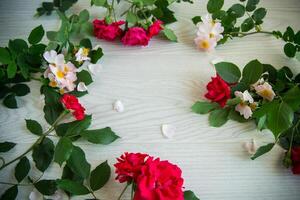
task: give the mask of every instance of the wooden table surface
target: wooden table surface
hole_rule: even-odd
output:
[[[179,38],[179,43],[174,43],[158,38],[153,39],[148,47],[124,47],[118,42],[112,43],[93,39],[93,45],[100,44],[105,54],[101,62],[104,68],[99,74],[94,77],[95,81],[89,88],[89,94],[81,99],[88,112],[93,114],[92,128],[99,128],[110,126],[122,138],[108,146],[93,145],[83,141],[75,143],[85,150],[88,160],[94,167],[107,159],[112,166],[115,162],[115,158],[126,151],[133,152],[145,152],[168,160],[179,165],[183,171],[185,189],[191,189],[203,200],[251,200],[255,199],[274,200],[300,200],[300,177],[291,175],[290,170],[284,168],[281,164],[283,153],[282,149],[277,147],[270,153],[254,161],[250,160],[249,156],[242,147],[243,142],[255,139],[259,145],[273,141],[272,134],[268,131],[258,132],[253,123],[242,124],[230,121],[221,128],[215,128],[209,127],[207,115],[198,115],[191,112],[190,107],[197,100],[201,99],[206,91],[205,85],[215,73],[210,61],[217,58],[236,63],[243,67],[250,60],[257,58],[264,63],[270,63],[277,67],[289,66],[296,72],[300,72],[300,62],[294,59],[289,59],[283,55],[282,48],[283,43],[269,36],[261,35],[256,35],[231,41],[211,53],[200,52],[194,47],[195,28],[190,19],[196,15],[202,15],[206,13],[206,0],[195,0],[194,4],[183,3],[172,6],[177,15],[178,23],[171,24]],[[15,149],[6,154],[6,158],[9,160],[25,150],[35,141],[36,137],[26,131],[24,118],[38,119],[46,125],[43,119],[42,104],[39,93],[39,82],[30,82],[31,94],[20,99],[20,108],[12,111],[0,105],[0,141],[13,141],[18,143]],[[60,22],[55,14],[49,17],[33,18],[36,9],[40,4],[41,0],[0,0],[0,46],[6,45],[9,40],[17,37],[26,38],[31,29],[41,24],[48,30],[57,30]],[[263,27],[267,30],[285,30],[286,26],[290,25],[296,29],[300,30],[300,0],[263,0],[260,4],[269,10]],[[103,200],[115,200],[124,186],[114,181],[114,174],[107,185],[95,194]],[[92,17],[103,17],[105,10],[95,7],[89,8],[90,0],[80,0],[69,12],[77,12],[86,8],[92,13]],[[177,127],[176,136],[172,139],[165,139],[162,135],[160,129],[162,124],[171,124]],[[61,176],[61,170],[57,164],[52,164],[45,174],[44,178],[55,178]],[[13,181],[13,170],[6,169],[0,172],[0,181]],[[125,112],[119,113],[112,110],[112,103],[119,99],[125,104]],[[19,191],[18,199],[27,199],[32,188],[24,187]],[[238,1],[236,0],[225,0],[225,6],[227,7]],[[7,186],[0,185],[1,194]],[[129,199],[128,192],[123,199]]]

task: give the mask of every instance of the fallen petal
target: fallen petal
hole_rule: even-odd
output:
[[[244,143],[243,146],[244,148],[250,155],[254,155],[256,153],[257,149],[257,145],[255,140],[253,138],[252,140]]]
[[[87,87],[84,82],[79,82],[77,86],[77,91],[82,92],[83,92],[87,91]]]
[[[161,126],[161,130],[164,137],[169,138],[169,139],[174,137],[175,136],[176,128],[175,126],[168,124],[164,124]]]
[[[114,101],[113,108],[114,110],[118,112],[123,112],[124,111],[124,107],[123,103],[119,100],[118,99],[115,103]]]
[[[89,64],[87,68],[88,68],[89,72],[94,75],[98,74],[102,69],[103,68],[101,64]]]

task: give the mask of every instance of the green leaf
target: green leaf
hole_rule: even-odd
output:
[[[192,23],[193,21],[194,25],[196,25],[203,20],[201,18],[200,16],[196,16],[192,18]]]
[[[274,135],[275,138],[277,138],[279,134],[289,128],[292,124],[294,116],[294,113],[291,107],[290,107],[284,102],[278,103],[280,102],[275,102],[273,105],[273,109],[269,109],[271,110],[267,113],[267,127],[271,130]]]
[[[239,18],[243,16],[244,16],[245,12],[245,7],[243,5],[239,4],[234,4],[234,5],[230,7],[228,11],[230,14],[231,15],[235,17]]]
[[[107,160],[99,165],[91,172],[90,181],[90,185],[92,190],[94,191],[98,190],[104,186],[108,181],[111,175],[111,171],[110,167],[107,162]]]
[[[283,97],[283,101],[286,103],[295,111],[299,110],[300,104],[300,91],[299,86],[295,86],[289,90],[285,93]]]
[[[232,108],[229,113],[228,117],[229,119],[242,123],[250,121],[246,119],[242,116],[236,111],[234,110],[236,109]]]
[[[294,38],[294,42],[299,45],[300,45],[300,31],[299,31],[295,34]]]
[[[284,41],[289,42],[293,42],[294,40],[295,34],[293,29],[292,29],[289,25],[283,35],[283,37],[282,37]]]
[[[78,80],[76,81],[80,82],[84,82],[86,86],[87,85],[88,85],[92,83],[93,82],[92,77],[88,71],[87,70],[83,70],[78,73],[77,74],[77,78]]]
[[[55,180],[48,180],[44,179],[46,180],[41,180],[35,183],[34,184],[35,187],[41,194],[46,195],[52,195],[56,192],[57,188],[57,185]]]
[[[105,7],[107,3],[107,0],[92,0],[92,5]]]
[[[89,142],[97,144],[102,144],[106,145],[111,143],[115,141],[115,140],[119,138],[119,136],[118,136],[112,131],[110,127],[108,127],[101,129],[89,130],[85,130],[80,133],[82,137],[83,137],[89,141]]]
[[[102,48],[98,48],[97,50],[92,50],[90,53],[91,63],[96,64],[100,58],[104,55],[102,51]]]
[[[286,43],[288,44],[285,44],[284,48],[284,52],[286,56],[291,57],[295,57],[297,49],[296,50],[296,46],[291,43]]]
[[[136,24],[138,20],[138,18],[133,12],[129,11],[126,16],[126,20],[127,22],[132,24]]]
[[[195,193],[189,190],[188,191],[184,191],[184,200],[201,200],[197,197],[195,196],[197,195],[193,194]]]
[[[14,78],[16,74],[17,70],[17,66],[15,62],[12,62],[8,64],[7,70],[7,74],[8,78]]]
[[[80,184],[80,183],[65,179],[61,179],[63,180],[58,180],[56,181],[58,188],[62,189],[63,190],[67,191],[74,195],[83,195],[91,193],[89,191],[84,185]]]
[[[217,103],[213,102],[201,102],[200,101],[196,102],[191,108],[193,112],[200,114],[206,114],[215,109],[219,107],[219,105]]]
[[[46,35],[49,41],[56,41],[57,33],[56,31],[47,31]]]
[[[207,10],[209,13],[213,13],[218,11],[222,8],[224,4],[224,0],[209,0],[207,4]]]
[[[170,40],[170,41],[177,42],[177,37],[173,31],[173,30],[170,29],[164,26],[164,29],[162,30],[163,34],[167,37],[166,38]]]
[[[266,115],[263,116],[258,119],[257,128],[257,129],[261,131],[261,130],[265,128],[266,119]]]
[[[15,177],[18,182],[21,182],[28,174],[30,170],[30,165],[29,161],[25,155],[24,157],[22,157],[18,163],[15,168]]]
[[[246,6],[246,11],[251,12],[255,10],[256,8],[256,6],[259,2],[259,0],[248,0]]]
[[[54,161],[60,165],[60,167],[63,163],[63,162],[68,160],[71,155],[73,148],[72,142],[69,138],[65,137],[62,137],[57,144],[55,148],[54,157]]]
[[[0,143],[0,152],[8,152],[10,150],[15,147],[16,143],[8,142],[4,142]]]
[[[257,60],[253,60],[246,64],[246,65],[243,70],[242,75],[243,73],[243,77],[241,81],[242,82],[243,82],[249,85],[252,84],[256,83],[260,78],[263,72],[263,67],[261,63]]]
[[[241,29],[243,32],[247,32],[251,30],[253,27],[254,29],[254,23],[252,19],[253,18],[248,17],[250,18],[245,19],[242,23],[241,25]]]
[[[90,15],[88,11],[88,10],[85,9],[83,10],[79,13],[79,22],[82,23],[88,21],[90,17]]]
[[[35,44],[39,43],[42,39],[45,33],[44,29],[42,25],[41,25],[37,27],[32,30],[28,38],[28,42],[31,44]]]
[[[242,100],[238,97],[234,97],[236,98],[229,99],[227,100],[226,105],[233,106],[239,104],[241,101]]]
[[[36,135],[40,135],[39,136],[43,134],[43,130],[42,127],[37,121],[29,119],[25,119],[26,122],[26,126],[28,130],[32,133]]]
[[[92,49],[92,44],[90,39],[86,38],[84,40],[83,38],[80,42],[80,46],[83,47],[90,49]]]
[[[11,63],[11,59],[9,51],[5,48],[0,47],[0,63],[5,64],[7,64]]]
[[[210,112],[209,117],[209,122],[210,126],[217,127],[219,127],[225,124],[228,120],[229,110],[227,109],[217,109]]]
[[[71,126],[69,126],[65,134],[65,136],[73,136],[80,135],[81,132],[89,127],[91,123],[91,119],[92,119],[91,115],[87,115],[83,120],[71,122],[72,123]]]
[[[6,107],[13,109],[18,108],[17,103],[15,96],[15,94],[10,94],[8,95],[4,98],[3,103]]]
[[[273,143],[269,143],[269,144],[259,147],[255,154],[250,158],[253,160],[254,160],[259,157],[268,152],[273,148],[275,144]]]
[[[0,200],[12,200],[16,199],[18,193],[18,189],[17,185],[15,185],[11,187],[4,192],[0,198]]]
[[[12,88],[11,86],[11,91],[15,93],[17,97],[18,96],[24,96],[28,94],[29,92],[30,94],[30,88],[25,84],[18,84],[14,85]]]
[[[27,45],[26,41],[25,41],[21,39],[17,39],[13,40],[10,40],[8,45],[10,50],[13,54],[19,54],[28,49],[28,45]]]
[[[41,143],[34,147],[33,150],[32,157],[37,169],[38,169],[42,172],[44,172],[49,166],[50,165],[53,158],[54,152],[54,145],[52,141],[48,138],[44,138],[41,142]]]
[[[218,74],[223,80],[229,83],[234,83],[238,82],[241,76],[241,73],[239,69],[235,64],[227,62],[221,62],[216,64],[215,63],[215,67]]]
[[[267,10],[264,8],[257,8],[259,9],[255,10],[252,16],[252,17],[256,23],[256,24],[260,24],[262,23],[262,19],[266,16]]]
[[[87,161],[85,157],[85,154],[82,149],[76,146],[73,146],[73,150],[69,159],[67,160],[67,164],[68,166],[74,173],[83,178],[87,178],[89,176],[90,172],[90,165]]]

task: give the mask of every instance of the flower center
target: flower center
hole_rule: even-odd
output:
[[[214,38],[215,36],[215,34],[211,33],[209,35],[210,38]]]
[[[208,41],[209,40],[203,40],[202,42],[201,40],[200,47],[200,48],[207,49],[211,46],[210,45]]]
[[[56,76],[59,78],[63,78],[64,77],[64,73],[61,71],[57,71]]]
[[[84,56],[88,56],[89,52],[89,49],[87,48],[83,48],[83,54]]]
[[[50,81],[49,84],[49,86],[54,87],[58,86],[56,85],[58,84],[54,81]]]
[[[261,91],[260,94],[261,96],[266,97],[271,97],[272,95],[272,94],[271,90],[265,89]]]

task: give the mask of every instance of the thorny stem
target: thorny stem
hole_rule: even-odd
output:
[[[37,139],[35,143],[28,148],[25,152],[14,159],[7,163],[5,163],[0,167],[0,171],[1,170],[18,160],[20,159],[26,155],[33,150],[35,146],[39,144],[43,141],[45,137],[49,135],[54,129],[58,122],[64,117],[65,117],[68,112],[69,111],[65,111],[61,113],[61,114],[52,125],[44,134]]]

